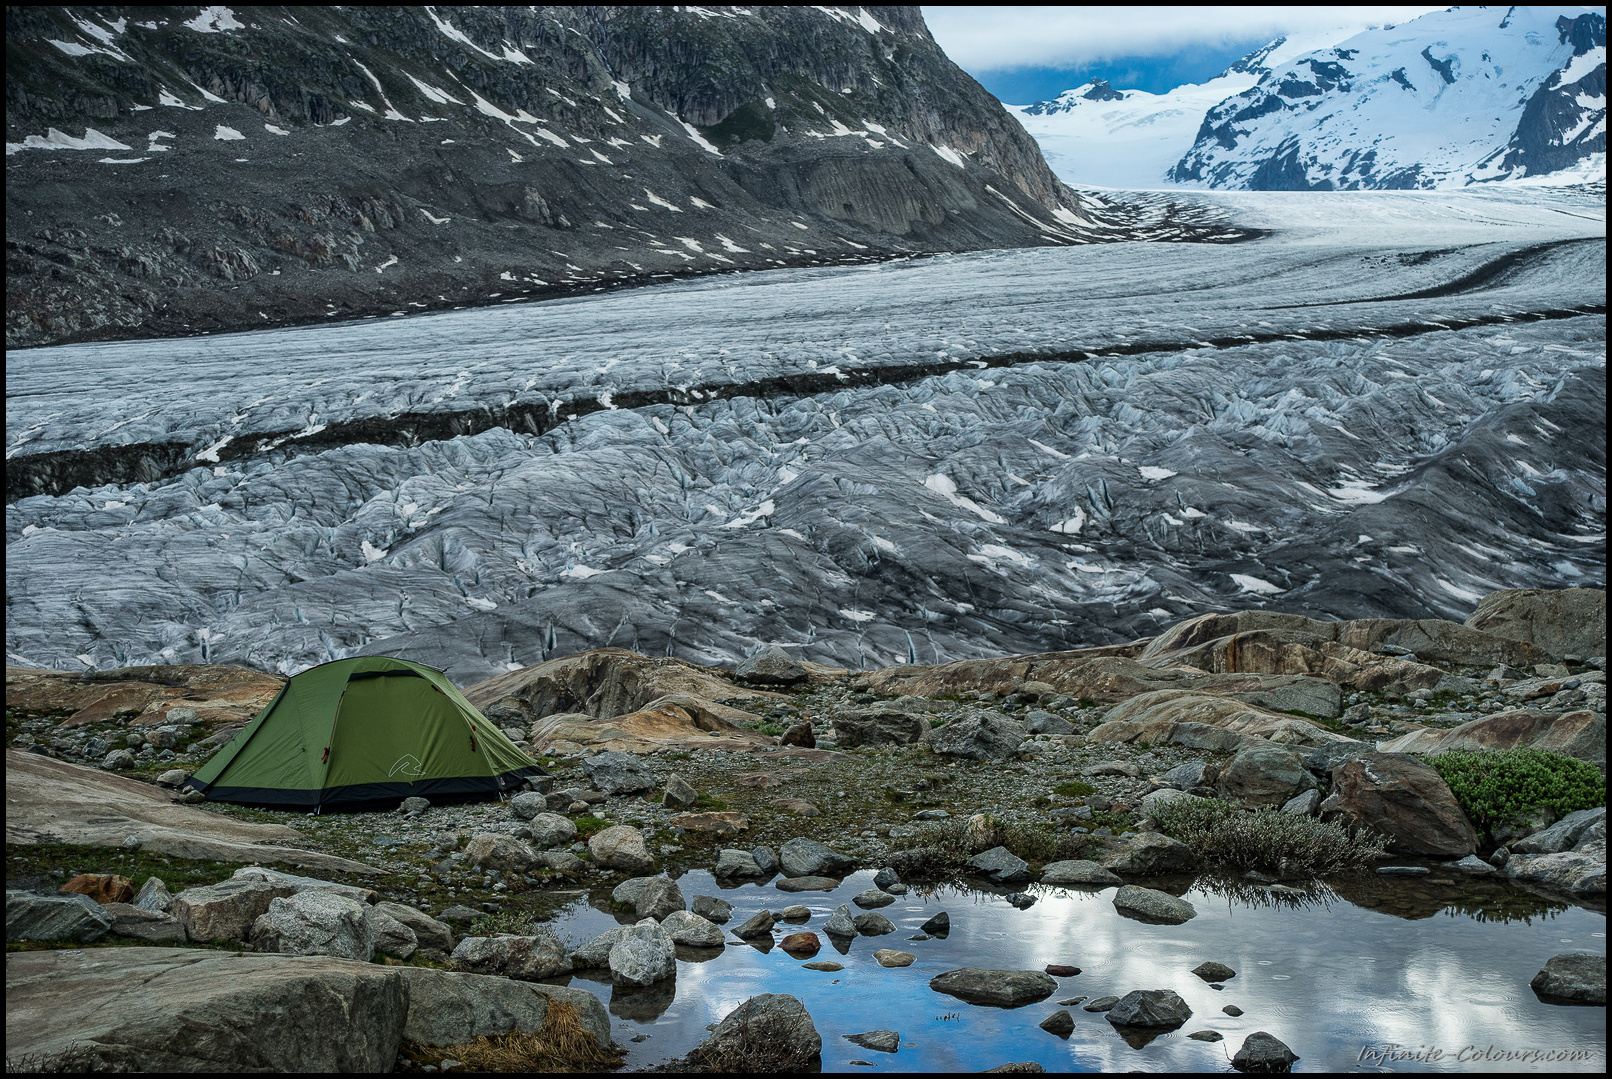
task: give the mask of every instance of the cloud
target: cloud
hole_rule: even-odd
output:
[[[1056,68],[1078,67],[1119,57],[1166,56],[1201,47],[1219,47],[1252,40],[1343,31],[1331,40],[1341,40],[1372,25],[1397,24],[1438,9],[1421,7],[1318,7],[1296,6],[1242,7],[978,7],[948,6],[921,9],[933,36],[954,62],[967,71],[1003,71],[1035,67]]]

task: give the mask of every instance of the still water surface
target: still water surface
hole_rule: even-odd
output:
[[[779,924],[774,934],[812,929],[825,943],[817,956],[800,958],[738,942],[711,953],[681,949],[676,980],[633,992],[613,988],[606,971],[573,977],[568,984],[594,992],[609,1008],[630,1070],[683,1055],[707,1036],[706,1028],[756,993],[790,993],[804,1002],[822,1036],[824,1071],[976,1071],[1009,1061],[1037,1061],[1049,1071],[1230,1071],[1229,1059],[1248,1034],[1262,1029],[1283,1040],[1302,1058],[1296,1071],[1605,1071],[1605,1008],[1545,1005],[1527,983],[1551,955],[1571,950],[1605,954],[1605,914],[1545,900],[1505,884],[1466,881],[1353,879],[1298,897],[1205,878],[1180,884],[1200,914],[1183,926],[1150,925],[1119,916],[1112,903],[1115,888],[1079,891],[1031,885],[1037,904],[1021,912],[995,893],[950,886],[918,890],[881,909],[899,931],[837,944],[820,930],[831,910],[871,885],[872,871],[854,873],[835,892],[783,893],[770,883],[720,888],[706,871],[693,871],[679,879],[684,896],[718,895],[735,907],[729,930],[757,911],[801,903],[814,912],[804,925]],[[1102,1015],[1071,1007],[1077,1028],[1065,1041],[1037,1028],[1062,998],[1173,988],[1193,1009],[1186,1025],[1137,1046],[1126,1040]],[[931,977],[957,967],[1040,969],[1051,962],[1082,967],[1045,1001],[1010,1010],[970,1005],[928,988]],[[553,921],[560,935],[577,945],[624,921],[580,898]],[[896,1054],[877,1053],[844,1040],[843,1035],[878,1029],[898,1030],[902,1046]],[[1390,1043],[1411,1051],[1443,1051],[1442,1059],[1381,1063],[1361,1051]],[[1226,963],[1238,973],[1218,991],[1189,972],[1205,959]],[[945,939],[907,941],[940,909],[949,912],[953,929]],[[883,969],[871,955],[884,947],[915,953],[911,967]],[[1582,1051],[1578,1060],[1526,1061],[1495,1053]],[[803,969],[811,958],[844,963],[840,973]],[[1211,1044],[1186,1037],[1197,1030],[1217,1030],[1226,1040]],[[1244,1010],[1239,1018],[1222,1013],[1228,1003]]]

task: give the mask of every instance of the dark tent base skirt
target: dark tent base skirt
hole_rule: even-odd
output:
[[[254,787],[190,785],[202,792],[208,801],[290,811],[357,812],[395,809],[404,798],[422,797],[437,805],[493,800],[520,792],[526,780],[548,775],[540,766],[532,765],[494,776],[425,779],[416,781],[360,784],[308,790]]]

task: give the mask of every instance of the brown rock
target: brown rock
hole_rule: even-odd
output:
[[[1043,968],[1046,973],[1055,977],[1067,977],[1076,976],[1081,973],[1081,968],[1073,966],[1061,964],[1048,964]]]
[[[810,749],[817,747],[813,726],[809,720],[790,726],[780,738],[780,746],[793,746]]]
[[[1477,834],[1446,784],[1431,767],[1405,754],[1374,752],[1342,763],[1332,770],[1333,793],[1321,804],[1321,819],[1374,830],[1389,835],[1391,851],[1459,859],[1477,850]]]
[[[803,968],[826,972],[836,972],[844,970],[843,964],[831,961],[816,961],[803,964]]]
[[[670,826],[683,828],[690,831],[713,834],[719,837],[728,837],[737,835],[749,829],[749,820],[737,812],[729,811],[684,814],[673,817],[667,822]]]
[[[131,879],[122,876],[110,874],[81,874],[62,884],[59,891],[85,894],[100,904],[132,902],[135,892]]]
[[[1553,657],[1568,655],[1594,657],[1606,655],[1606,592],[1598,589],[1577,588],[1557,590],[1518,589],[1498,591],[1485,596],[1465,623],[1467,627],[1500,637],[1530,643]]]
[[[776,804],[779,809],[793,814],[805,816],[818,816],[822,814],[820,808],[808,801],[790,798],[782,798]]]
[[[9,708],[43,712],[74,709],[62,726],[105,722],[127,713],[143,713],[136,722],[163,722],[166,710],[180,705],[194,709],[203,724],[250,718],[272,700],[286,680],[280,676],[235,666],[185,664],[137,667],[77,673],[8,666],[6,670],[6,701]]]
[[[821,944],[820,940],[814,932],[799,932],[786,935],[779,944],[784,951],[797,955],[809,956],[814,955],[820,950]]]
[[[1560,714],[1515,710],[1495,714],[1448,730],[1418,729],[1378,745],[1382,752],[1432,754],[1461,749],[1498,749],[1531,748],[1558,753],[1601,764],[1605,764],[1606,744],[1605,717],[1587,710]]]

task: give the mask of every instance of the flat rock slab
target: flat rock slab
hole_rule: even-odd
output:
[[[1541,999],[1548,1003],[1566,1003],[1604,1006],[1606,999],[1606,956],[1577,952],[1554,955],[1530,982],[1530,986]]]
[[[288,826],[247,822],[171,802],[172,794],[158,787],[102,771],[16,750],[6,750],[6,842],[21,844],[56,843],[121,847],[129,836],[138,837],[140,849],[186,858],[241,862],[277,861],[305,869],[338,874],[379,874],[379,869],[349,859],[275,844],[303,842],[305,835]]]
[[[831,891],[839,887],[841,880],[836,878],[821,876],[801,876],[803,877],[783,878],[776,881],[775,888],[787,892],[798,892],[818,890],[825,891]]]
[[[955,996],[969,1003],[1009,1008],[1019,1007],[1045,999],[1057,990],[1057,981],[1041,971],[962,968],[946,972],[931,979],[929,986],[933,990]]]
[[[385,1071],[393,1068],[409,1010],[409,988],[399,968],[324,957],[237,954],[186,949],[133,947],[13,953],[6,958],[7,1054],[50,1059],[74,1047],[77,1066],[93,1069],[165,1072],[240,1071],[315,1072]]]
[[[1114,907],[1123,915],[1137,920],[1162,924],[1181,924],[1196,916],[1196,909],[1187,901],[1158,890],[1129,885],[1118,888],[1113,900]]]

